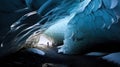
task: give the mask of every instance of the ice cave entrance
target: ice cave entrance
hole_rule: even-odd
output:
[[[53,47],[53,43],[54,41],[49,37],[43,34],[41,34],[41,36],[39,38],[38,47],[44,47],[42,46],[47,47]]]

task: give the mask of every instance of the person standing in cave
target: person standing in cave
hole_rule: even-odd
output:
[[[50,46],[48,41],[47,43],[47,47],[49,47]]]

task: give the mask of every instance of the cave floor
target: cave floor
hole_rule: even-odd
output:
[[[58,54],[57,52],[57,48],[48,48],[46,49],[42,49],[42,52],[43,50],[46,54],[43,56],[36,54],[31,53],[26,51],[27,50],[21,50],[15,53],[5,57],[0,60],[0,65],[1,65],[0,67],[3,65],[4,66],[11,67],[12,65],[12,67],[16,66],[14,67],[18,66],[33,67],[119,67],[119,66],[111,62],[109,62],[105,60],[104,60],[97,56],[93,56],[79,55],[68,55]]]

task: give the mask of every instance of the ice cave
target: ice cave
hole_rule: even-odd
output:
[[[120,0],[0,0],[0,67],[5,66],[10,66],[14,67],[18,66],[33,67],[120,67],[120,51],[119,47],[120,43]]]

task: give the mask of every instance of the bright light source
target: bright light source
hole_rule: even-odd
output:
[[[53,42],[52,39],[51,39],[48,37],[44,35],[41,35],[39,39],[38,46],[43,46],[52,47],[53,46]]]

